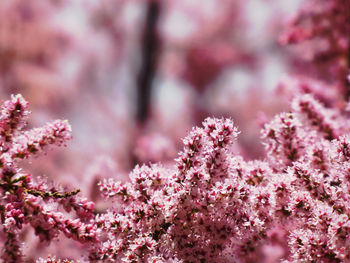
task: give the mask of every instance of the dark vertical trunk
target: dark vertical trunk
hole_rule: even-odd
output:
[[[137,130],[135,134],[135,140],[133,140],[131,147],[131,164],[133,168],[138,163],[138,159],[134,152],[137,139],[143,132],[146,124],[151,115],[151,106],[152,84],[154,77],[156,73],[157,61],[160,48],[160,41],[157,29],[157,24],[160,13],[160,4],[158,0],[148,0],[144,28],[142,33],[141,44],[141,61],[140,70],[137,77],[137,107],[136,116]]]
[[[160,3],[156,0],[149,1],[147,9],[145,25],[143,33],[141,46],[142,50],[141,54],[142,58],[141,62],[141,66],[137,81],[137,116],[136,116],[138,124],[143,125],[149,117],[151,113],[151,106],[150,104],[152,88],[152,83],[156,71],[158,52],[159,54],[160,43],[157,31],[157,22],[159,17],[160,9]]]

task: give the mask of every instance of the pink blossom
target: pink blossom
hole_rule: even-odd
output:
[[[1,190],[0,206],[3,230],[5,237],[5,245],[2,251],[2,259],[7,262],[23,262],[22,248],[19,236],[24,226],[31,226],[40,240],[49,242],[58,236],[59,232],[63,232],[68,237],[83,243],[88,241],[97,240],[97,233],[96,226],[92,224],[94,205],[86,200],[75,197],[79,190],[65,192],[60,188],[50,187],[43,181],[36,182],[30,175],[22,172],[18,166],[18,159],[28,158],[43,150],[50,145],[61,145],[71,138],[71,128],[67,121],[58,120],[48,124],[42,128],[37,128],[27,131],[22,130],[25,124],[25,118],[28,113],[27,108],[28,104],[21,95],[17,95],[3,104],[0,119],[1,141],[1,154],[0,158],[1,178],[0,186]],[[57,209],[61,203],[66,211],[75,210],[77,218],[71,219]]]

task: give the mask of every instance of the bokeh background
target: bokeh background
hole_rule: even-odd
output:
[[[68,119],[73,128],[73,139],[65,148],[51,150],[45,155],[26,162],[24,166],[35,175],[47,177],[55,183],[65,185],[69,188],[80,188],[85,196],[94,201],[100,201],[96,183],[104,177],[112,177],[127,180],[127,174],[137,164],[160,161],[169,166],[181,147],[181,140],[193,126],[198,125],[208,116],[231,117],[242,133],[234,149],[248,159],[261,158],[263,148],[259,138],[260,127],[276,113],[288,108],[289,98],[288,93],[293,92],[288,77],[294,74],[314,74],[306,69],[311,57],[305,50],[301,53],[298,47],[280,45],[280,36],[300,6],[301,0],[174,0],[71,0],[1,0],[0,5],[0,100],[6,100],[12,94],[21,93],[30,103],[31,114],[27,127],[37,127],[54,119]],[[103,210],[105,205],[101,200],[97,208]]]

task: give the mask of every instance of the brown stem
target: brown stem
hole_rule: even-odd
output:
[[[56,192],[45,192],[34,189],[28,189],[27,188],[26,193],[31,194],[35,196],[39,196],[43,198],[51,197],[52,198],[67,198],[75,195],[79,193],[80,191],[80,189],[77,189],[73,191],[69,192],[62,193]]]

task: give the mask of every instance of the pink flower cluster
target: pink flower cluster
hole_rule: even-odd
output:
[[[93,217],[94,204],[76,196],[79,190],[64,192],[61,188],[48,186],[42,179],[37,182],[31,175],[23,172],[18,166],[19,161],[37,154],[50,145],[61,145],[71,138],[71,128],[67,121],[58,120],[48,124],[41,128],[36,128],[27,131],[21,130],[25,125],[25,121],[28,114],[27,108],[28,104],[21,95],[16,95],[4,103],[1,110],[0,123],[0,191],[0,208],[2,228],[3,247],[1,257],[4,262],[23,262],[22,245],[19,237],[23,228],[30,226],[41,241],[50,241],[57,237],[60,231],[68,237],[81,242],[88,242],[96,239],[96,225],[89,223]],[[76,216],[67,215],[71,210],[75,210]],[[59,206],[66,211],[65,213],[60,211]]]
[[[300,54],[282,57],[303,76],[284,78],[279,87],[279,94],[291,102],[289,108],[274,99],[265,100],[271,93],[266,91],[254,93],[267,87],[268,57],[281,51],[270,37],[257,35],[265,47],[251,45],[255,38],[244,34],[252,29],[248,18],[259,1],[202,1],[201,5],[186,1],[136,1],[104,0],[96,4],[87,2],[72,5],[55,0],[42,4],[19,0],[0,4],[0,18],[3,34],[0,44],[0,96],[19,91],[29,96],[34,105],[49,102],[50,107],[41,118],[69,105],[70,119],[79,119],[77,127],[97,126],[97,133],[81,128],[76,132],[84,137],[70,153],[47,158],[52,167],[44,161],[35,165],[29,161],[53,145],[63,146],[72,138],[70,126],[67,121],[57,120],[27,131],[28,103],[21,95],[12,95],[10,100],[3,102],[0,111],[0,262],[68,263],[74,260],[84,262],[169,263],[224,262],[249,263],[350,262],[350,102],[350,86],[346,79],[350,65],[349,48],[349,6],[345,0],[309,0],[294,18],[280,38],[280,43],[300,48]],[[41,23],[50,15],[68,21],[78,13],[84,22],[68,35],[54,23]],[[176,138],[192,121],[203,125],[193,128],[183,140],[183,147],[174,162],[169,161],[176,152]],[[261,143],[252,134],[257,130],[244,123],[260,109]],[[125,87],[135,85],[136,103],[121,103]],[[242,137],[230,118],[202,118],[210,115],[233,116],[244,132]],[[76,176],[68,188],[48,182],[59,182],[61,172],[70,180]],[[180,95],[181,106],[174,107],[176,114],[164,109],[175,101],[174,94]],[[185,32],[174,32],[179,17]],[[128,178],[123,178],[125,170],[137,163]],[[101,95],[117,87],[107,100]],[[140,61],[141,70],[134,70],[134,61]],[[251,86],[254,90],[242,92],[238,89]],[[135,52],[136,42],[141,41],[140,52]],[[113,140],[101,136],[108,130]],[[93,35],[94,41],[86,41],[89,32]],[[260,49],[275,50],[260,55]],[[50,179],[41,178],[40,174],[48,174]],[[213,109],[222,102],[222,110]],[[141,19],[142,10],[147,10],[145,17]],[[28,174],[23,167],[29,167],[32,172]],[[298,55],[302,55],[308,62],[302,61]],[[56,167],[67,162],[64,168]],[[86,160],[92,161],[90,168]],[[74,182],[81,188],[75,189]]]
[[[266,153],[264,160],[246,161],[233,151],[233,143],[239,133],[230,119],[206,118],[202,128],[194,128],[183,141],[184,147],[173,167],[164,167],[160,164],[138,166],[130,173],[130,182],[120,182],[109,178],[100,182],[100,189],[105,197],[114,199],[114,204],[105,212],[95,215],[93,203],[77,197],[78,190],[66,192],[57,187],[48,186],[42,179],[37,182],[28,174],[23,173],[17,166],[19,160],[35,155],[51,144],[60,145],[71,138],[70,127],[66,121],[56,121],[41,128],[23,131],[28,104],[19,94],[3,104],[1,113],[1,202],[0,206],[4,243],[2,258],[5,262],[20,262],[24,260],[20,235],[24,227],[31,227],[42,242],[54,240],[60,233],[87,246],[86,255],[91,262],[291,262],[346,262],[350,260],[350,174],[350,147],[349,126],[346,122],[346,112],[327,107],[308,94],[296,96],[292,102],[291,112],[279,114],[263,127],[262,132]],[[37,262],[63,262],[53,256]]]
[[[341,112],[327,108],[308,94],[296,97],[292,103],[292,112],[279,114],[263,128],[262,133],[266,151],[266,159],[259,161],[247,161],[232,152],[230,148],[238,133],[231,120],[209,118],[204,121],[203,128],[194,128],[184,140],[184,150],[180,153],[175,167],[170,169],[157,165],[136,167],[130,175],[131,182],[123,183],[108,179],[101,182],[100,187],[105,196],[116,200],[115,206],[106,213],[97,217],[97,224],[101,231],[103,243],[90,257],[107,262],[276,262],[281,259],[285,262],[346,262],[350,260],[350,244],[349,240],[350,226],[350,184],[349,169],[350,153],[349,128]],[[280,253],[274,261],[268,261],[274,256],[276,248]]]

